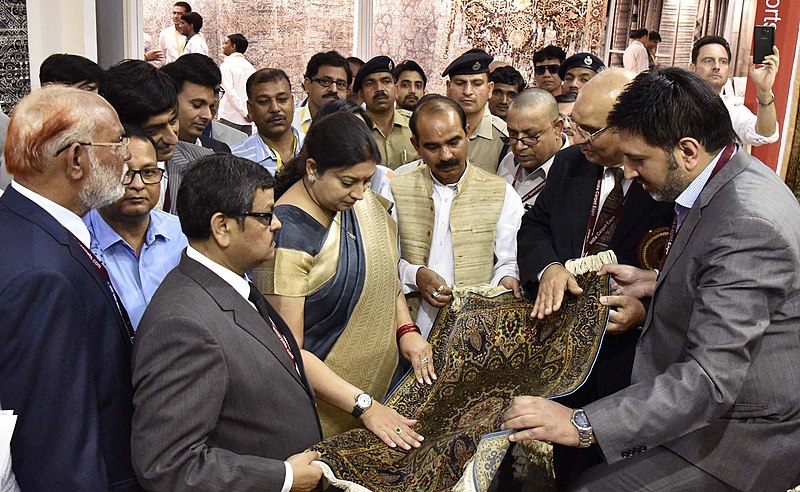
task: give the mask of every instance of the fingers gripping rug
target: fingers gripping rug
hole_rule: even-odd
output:
[[[540,321],[530,319],[531,303],[508,292],[497,295],[463,292],[437,317],[430,339],[434,352],[434,366],[439,379],[431,386],[419,384],[410,373],[388,397],[385,403],[407,417],[419,420],[415,429],[426,438],[421,447],[409,452],[391,449],[365,428],[355,429],[322,442],[312,448],[322,454],[319,464],[332,484],[348,491],[485,491],[509,447],[508,432],[501,432],[502,415],[514,397],[519,395],[560,396],[575,391],[588,376],[599,350],[607,322],[607,309],[598,302],[608,291],[607,277],[598,277],[594,272],[576,276],[585,293],[579,297],[567,296],[559,313]],[[541,489],[552,489],[551,446],[533,441],[524,447],[527,456],[528,476],[541,480]]]

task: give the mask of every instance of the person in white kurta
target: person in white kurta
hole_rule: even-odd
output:
[[[249,77],[255,72],[255,68],[244,56],[247,46],[247,40],[238,34],[228,36],[223,44],[223,53],[227,56],[220,66],[222,80],[221,85],[224,90],[224,96],[220,99],[219,110],[217,115],[218,119],[227,123],[231,123],[241,130],[248,129],[247,134],[251,133],[251,124],[248,118],[246,84]]]
[[[647,29],[641,29],[634,32],[631,36],[632,40],[630,44],[625,50],[623,54],[623,67],[627,70],[631,71],[637,74],[649,70],[650,59],[648,50],[643,43],[647,41],[649,33]]]

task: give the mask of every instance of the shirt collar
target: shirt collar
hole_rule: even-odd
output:
[[[29,189],[17,182],[12,180],[11,186],[22,195],[35,203],[42,208],[71,233],[81,241],[86,247],[90,247],[90,234],[86,225],[79,216],[66,208],[51,200]]]
[[[124,241],[122,237],[104,220],[97,210],[92,210],[84,217],[84,221],[90,229],[93,241],[95,242],[100,250],[105,251],[115,244]],[[145,244],[149,246],[160,236],[168,240],[172,239],[168,230],[164,225],[164,219],[151,210],[148,226],[145,235]]]
[[[239,275],[227,268],[215,262],[195,249],[190,245],[188,245],[186,251],[187,256],[201,264],[217,275],[228,284],[246,300],[249,300],[250,288],[248,279]]]
[[[687,210],[693,207],[697,199],[706,185],[710,178],[714,168],[721,157],[724,148],[689,185],[675,200],[677,212],[679,206]]]
[[[484,112],[482,117],[478,125],[473,134],[473,136],[477,137],[481,137],[487,139],[492,140],[492,115],[490,111],[487,103],[484,108]]]
[[[465,179],[467,175],[469,165],[469,161],[467,161],[464,172],[460,178],[458,182],[450,184],[443,184],[437,179],[429,168],[428,171],[430,173],[434,183],[434,186],[443,187],[448,187],[454,189],[457,194],[458,189]]]

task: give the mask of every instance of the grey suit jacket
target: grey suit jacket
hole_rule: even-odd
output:
[[[609,464],[634,455],[661,444],[708,473],[738,489],[786,490],[796,477],[800,463],[800,253],[800,205],[785,184],[762,163],[741,150],[707,185],[682,224],[661,274],[637,350],[631,386],[584,408]]]
[[[183,176],[187,170],[191,168],[196,160],[203,156],[213,154],[213,151],[187,142],[179,141],[176,146],[173,158],[165,163],[167,174],[167,184],[170,201],[170,206],[168,212],[177,215],[177,195]]]
[[[281,490],[285,475],[284,459],[321,441],[321,433],[312,390],[305,377],[298,349],[293,345],[300,368],[299,375],[279,340],[253,306],[220,277],[184,253],[179,266],[169,273],[156,292],[141,321],[136,336],[133,353],[134,412],[132,438],[132,458],[137,476],[146,489],[169,491],[192,490]],[[274,310],[269,316],[284,333],[291,333]]]

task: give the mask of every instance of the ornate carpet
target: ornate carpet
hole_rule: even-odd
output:
[[[608,293],[607,278],[588,273],[577,278],[585,293],[579,297],[568,296],[559,313],[542,321],[529,319],[532,306],[527,300],[514,298],[510,292],[491,297],[469,292],[460,297],[457,310],[442,309],[429,338],[434,350],[434,364],[439,380],[432,386],[417,384],[412,374],[407,376],[389,396],[385,403],[407,417],[419,420],[416,429],[426,437],[421,447],[409,452],[390,449],[365,428],[355,429],[322,442],[311,449],[321,453],[326,475],[336,485],[350,491],[404,491],[486,490],[508,448],[507,432],[499,432],[503,412],[517,395],[560,396],[575,391],[589,374],[600,347],[607,322],[607,309],[599,303],[599,297]],[[541,477],[543,490],[552,488],[551,447],[542,443],[528,447],[528,467],[539,467],[526,475]]]

